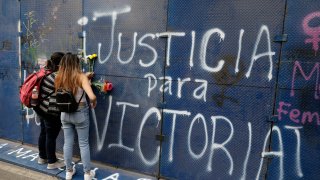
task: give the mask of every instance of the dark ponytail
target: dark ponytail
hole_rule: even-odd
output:
[[[62,52],[56,52],[52,54],[50,59],[48,60],[47,61],[47,68],[54,72],[58,70],[58,66],[61,60],[64,55],[64,53]]]

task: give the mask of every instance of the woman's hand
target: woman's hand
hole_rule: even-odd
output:
[[[96,98],[93,100],[90,99],[90,104],[92,108],[95,108],[97,104],[97,99]]]
[[[92,108],[95,108],[97,103],[97,99],[91,87],[91,85],[89,81],[88,76],[85,76],[87,75],[82,73],[80,79],[81,79],[81,83],[82,87],[88,96],[90,100],[90,104]]]
[[[88,78],[90,80],[93,78],[94,74],[94,72],[86,72],[85,74]]]

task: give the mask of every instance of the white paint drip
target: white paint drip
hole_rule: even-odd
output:
[[[177,115],[190,116],[191,114],[190,112],[186,111],[175,110],[167,109],[163,109],[163,112],[166,113],[173,114],[172,121],[172,126],[170,139],[169,156],[169,162],[172,162],[173,160],[173,153],[174,139],[176,120]]]
[[[109,122],[110,113],[112,105],[112,96],[109,96],[109,103],[107,115],[105,119],[104,127],[103,128],[101,137],[100,139],[99,132],[99,131],[97,123],[96,114],[94,108],[90,108],[91,110],[92,117],[95,129],[96,136],[97,142],[97,150],[100,151],[102,150],[106,136],[108,126]]]
[[[163,32],[161,33],[157,33],[156,36],[159,37],[168,37],[167,45],[166,60],[166,65],[169,66],[170,66],[170,60],[171,44],[172,36],[176,36],[180,37],[185,36],[185,33],[183,32]]]
[[[172,78],[169,76],[165,76],[167,77],[162,77],[158,78],[161,80],[165,80],[165,82],[162,86],[161,84],[159,91],[162,92],[168,92],[171,96],[172,94],[172,87],[171,89],[172,85]]]
[[[190,69],[194,66],[193,59],[194,55],[195,41],[195,31],[192,31],[191,34],[192,43],[191,44],[190,54],[189,63]]]
[[[215,150],[220,149],[225,152],[225,153],[227,156],[230,163],[229,174],[230,175],[232,175],[233,171],[233,159],[229,152],[226,148],[225,145],[229,143],[232,138],[234,133],[234,129],[232,124],[230,120],[227,118],[223,116],[211,116],[213,128],[212,141],[210,151],[209,159],[207,169],[207,171],[211,172],[212,170],[212,161],[213,155]],[[228,138],[222,143],[221,144],[215,143],[215,134],[217,130],[216,128],[216,124],[217,120],[222,120],[228,123],[230,127],[230,134]]]
[[[266,152],[267,146],[268,146],[267,143],[269,139],[271,132],[269,130],[265,138],[264,142],[263,151],[261,154],[262,157],[261,158],[259,169],[256,178],[256,180],[259,180],[263,163],[264,159],[269,156],[273,157],[277,157],[281,158],[278,160],[280,161],[279,166],[279,179],[283,179],[283,144],[282,139],[281,132],[279,128],[280,127],[274,126],[272,129],[272,131],[276,131],[274,132],[278,134],[278,138],[279,146],[278,144],[279,150],[280,151],[274,151]]]
[[[192,158],[195,159],[200,159],[204,154],[207,148],[208,144],[208,136],[207,125],[204,116],[201,114],[197,114],[193,119],[191,122],[188,133],[188,142],[187,140],[188,151]],[[203,124],[204,128],[205,140],[205,144],[202,150],[199,154],[195,154],[191,148],[191,135],[194,124],[196,120],[198,120],[200,119]]]
[[[206,95],[208,83],[206,80],[199,79],[195,79],[195,82],[202,83],[200,86],[195,89],[193,93],[193,97],[196,99],[203,99],[204,102],[206,102]]]
[[[220,60],[218,63],[218,66],[214,68],[208,66],[206,62],[206,58],[207,50],[208,43],[211,36],[211,35],[216,34],[219,36],[220,40],[220,43],[225,37],[225,33],[221,30],[219,28],[215,28],[207,31],[203,36],[200,49],[200,61],[201,67],[205,70],[209,72],[217,72],[221,70],[225,62],[224,60]]]
[[[245,180],[246,178],[247,167],[249,159],[250,154],[251,152],[252,136],[252,127],[250,122],[248,122],[248,127],[249,135],[248,133],[249,139],[248,144],[248,148],[245,159],[243,164],[243,168],[242,175],[240,179],[241,180]]]
[[[274,51],[271,51],[270,35],[268,27],[265,25],[263,25],[260,29],[257,40],[256,41],[252,55],[250,66],[248,72],[246,73],[246,77],[249,78],[251,73],[252,67],[254,62],[258,60],[260,58],[266,56],[268,56],[270,64],[270,66],[268,76],[269,82],[272,78],[273,63],[272,56],[276,54],[275,53]],[[261,54],[256,55],[259,43],[260,43],[262,34],[264,32],[265,32],[267,37],[268,51],[264,53],[259,53]]]
[[[136,108],[140,107],[139,106],[138,104],[134,104],[126,102],[117,102],[116,104],[119,106],[121,106],[122,104],[123,108],[121,120],[119,132],[119,139],[118,144],[109,144],[109,148],[113,147],[117,147],[125,149],[131,152],[135,151],[134,150],[134,148],[131,148],[127,146],[123,145],[122,136],[123,123],[126,110],[127,105],[128,106]]]
[[[239,37],[238,46],[239,46],[237,56],[235,68],[235,72],[238,73],[239,71],[239,63],[241,54],[242,44],[242,40],[244,32],[243,28],[242,30],[241,28]]]
[[[118,38],[119,45],[118,46],[118,50],[117,57],[118,61],[122,64],[127,64],[131,62],[134,56],[136,49],[136,44],[137,32],[134,33],[133,47],[130,57],[125,61],[121,59],[120,55],[121,49],[121,41],[122,33],[119,33]]]
[[[185,82],[190,82],[191,80],[191,78],[187,78],[180,80],[182,79],[178,78],[178,83],[177,92],[177,96],[179,99],[183,96],[181,94],[182,90],[182,87]]]
[[[296,135],[297,140],[296,149],[296,167],[295,165],[296,172],[297,174],[300,178],[304,176],[302,171],[301,164],[301,138],[299,129],[300,129],[304,128],[301,126],[297,127],[291,126],[285,126],[286,129],[290,129],[295,131],[294,132]]]
[[[141,149],[141,141],[142,131],[145,124],[149,117],[153,114],[154,114],[157,116],[157,120],[160,121],[161,119],[161,114],[159,110],[157,108],[153,107],[149,109],[144,116],[142,121],[140,125],[137,137],[137,152],[139,156],[144,163],[149,166],[151,166],[157,163],[159,159],[160,151],[160,146],[157,147],[157,150],[155,155],[151,160],[147,160],[144,156]]]
[[[148,94],[147,92],[148,96],[149,98],[150,96],[150,94],[152,90],[156,88],[157,84],[157,82],[156,78],[153,74],[149,73],[150,74],[146,74],[144,77],[144,78],[148,78]],[[152,81],[151,80],[155,81],[154,82],[154,83],[152,86],[151,83]]]
[[[154,40],[156,36],[154,34],[148,33],[144,35],[138,40],[138,44],[143,47],[145,47],[151,50],[153,54],[153,57],[149,63],[146,63],[142,62],[142,59],[139,59],[139,64],[143,67],[149,67],[155,64],[156,60],[157,60],[158,56],[156,49],[149,45],[150,44],[143,43],[143,40],[148,37],[151,37],[153,41]]]

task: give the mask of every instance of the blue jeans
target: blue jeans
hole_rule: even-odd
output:
[[[91,170],[90,154],[89,141],[89,107],[87,106],[82,108],[81,108],[76,112],[72,113],[68,113],[62,112],[61,115],[61,120],[64,133],[64,158],[67,170],[68,169],[72,169],[73,146],[74,142],[74,135],[75,131],[77,132],[79,145],[80,149],[81,159],[83,164],[83,168],[84,172],[87,172]]]

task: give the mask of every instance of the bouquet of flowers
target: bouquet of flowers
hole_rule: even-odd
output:
[[[91,85],[95,87],[101,92],[105,94],[107,94],[107,92],[111,91],[113,87],[111,82],[109,82],[105,80],[99,79],[101,80],[91,82]],[[93,75],[94,69],[94,64],[97,58],[97,54],[92,54],[87,56],[86,57],[86,62],[84,63],[88,64],[88,75],[87,75],[90,81]]]
[[[91,83],[94,87],[95,87],[101,92],[106,94],[107,92],[111,91],[113,87],[112,83],[107,81],[107,80],[103,81],[95,81]]]
[[[97,58],[97,54],[91,54],[93,55],[88,55],[87,58],[88,62],[87,60],[89,68],[88,69],[89,72],[93,72],[94,70],[94,65],[95,61]]]

